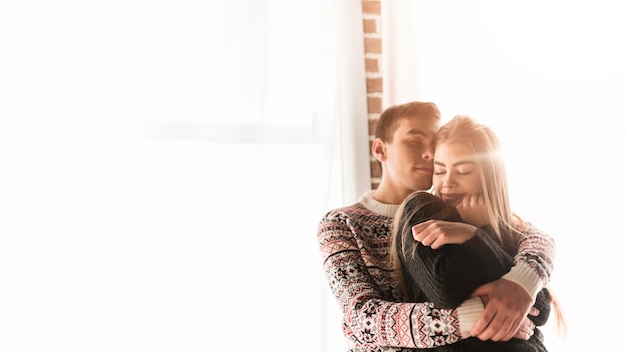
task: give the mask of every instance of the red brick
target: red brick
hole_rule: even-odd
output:
[[[366,68],[366,72],[375,73],[380,73],[378,61],[380,61],[377,59],[368,58],[365,60]]]
[[[365,14],[369,14],[380,15],[381,13],[381,6],[380,1],[362,1],[362,5],[363,13]]]
[[[381,98],[377,97],[369,97],[367,98],[368,106],[368,112],[374,114],[380,114],[382,111],[382,103]]]
[[[381,178],[382,176],[382,168],[380,162],[376,160],[377,161],[374,161],[370,162],[371,173],[371,177],[374,178]]]
[[[375,19],[364,19],[363,22],[364,33],[377,33],[377,24]]]
[[[378,54],[382,53],[382,40],[379,38],[365,38],[365,53],[371,53]]]
[[[377,124],[379,119],[369,119],[368,124],[369,135],[371,136],[375,136]]]
[[[382,78],[369,78],[368,77],[366,87],[367,85],[367,93],[380,92],[382,92],[383,85],[382,82]]]

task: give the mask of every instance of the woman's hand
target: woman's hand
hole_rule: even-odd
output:
[[[478,194],[471,194],[465,196],[462,202],[456,206],[457,210],[464,222],[466,222],[475,226],[480,227],[489,224],[488,210],[486,204],[482,195]]]
[[[429,220],[413,226],[412,227],[413,238],[426,246],[436,249],[446,244],[461,244],[472,238],[476,234],[477,227],[469,224],[458,222],[452,222],[440,220]]]

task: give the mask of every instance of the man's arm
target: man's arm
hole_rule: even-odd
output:
[[[514,259],[514,265],[511,270],[500,279],[482,286],[473,294],[477,296],[487,296],[488,300],[483,313],[473,326],[470,333],[482,340],[506,341],[513,337],[530,310],[536,298],[538,292],[549,282],[554,266],[554,261],[556,248],[554,239],[529,222],[521,239],[518,252]]]
[[[531,223],[526,222],[527,227],[521,239],[518,252],[514,259],[514,265],[510,272],[502,277],[515,282],[522,286],[534,300],[541,289],[546,286],[554,269],[554,263],[556,248],[554,239]]]
[[[468,328],[470,321],[475,321],[482,310],[481,299],[471,299],[456,310],[450,309],[436,309],[432,303],[407,303],[393,302],[389,296],[390,287],[381,287],[379,283],[386,277],[392,280],[393,276],[390,268],[374,268],[363,256],[359,245],[360,235],[357,229],[348,225],[349,214],[331,210],[321,221],[318,230],[319,247],[327,280],[343,314],[343,323],[344,335],[357,344],[413,348],[430,348],[458,342],[462,337],[461,327]],[[459,320],[459,311],[463,311],[464,321]]]

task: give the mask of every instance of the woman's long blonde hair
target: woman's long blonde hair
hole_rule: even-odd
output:
[[[438,132],[436,143],[436,147],[444,143],[460,143],[470,150],[476,157],[478,171],[482,193],[486,206],[489,223],[494,228],[494,234],[502,245],[508,239],[518,244],[527,227],[527,223],[518,215],[513,212],[510,204],[508,180],[504,159],[501,152],[501,144],[495,133],[488,127],[475,121],[471,117],[464,115],[458,115],[442,126]],[[551,289],[550,293],[558,334],[562,337],[566,335],[566,327],[562,309]]]
[[[501,146],[499,140],[493,131],[486,126],[478,123],[468,116],[458,115],[441,127],[438,133],[435,148],[444,143],[459,143],[469,149],[476,157],[476,164],[481,185],[482,195],[486,204],[489,223],[493,228],[497,239],[502,244],[507,236],[513,236],[512,240],[517,242],[525,229],[524,222],[512,212],[510,204],[508,180],[504,160],[500,152]]]
[[[489,128],[464,115],[458,115],[442,126],[438,132],[435,148],[444,143],[459,143],[469,149],[476,157],[476,165],[481,185],[482,195],[486,206],[489,223],[492,227],[494,235],[501,245],[508,243],[518,244],[527,227],[527,223],[511,210],[508,181],[504,160],[501,153],[501,144],[494,132]],[[565,336],[566,328],[562,309],[554,294],[550,291],[557,330],[560,336]],[[395,227],[400,225],[399,217],[406,216],[406,212],[403,208],[407,206],[406,200],[401,206],[394,221],[394,233],[402,230]],[[398,259],[395,244],[399,240],[395,234],[392,239],[392,259],[397,268]],[[400,235],[406,232],[400,232],[396,235]],[[400,279],[401,287],[403,283]]]

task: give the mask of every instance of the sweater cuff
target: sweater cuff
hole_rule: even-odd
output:
[[[478,297],[474,297],[468,299],[461,304],[457,309],[459,319],[459,323],[462,336],[462,340],[466,338],[471,337],[470,332],[471,329],[478,319],[484,310],[484,306],[481,299]]]
[[[532,268],[528,266],[523,263],[519,263],[512,267],[510,271],[501,278],[503,278],[517,283],[523,287],[527,292],[530,296],[534,303],[536,299],[538,292],[544,287],[539,276]]]

